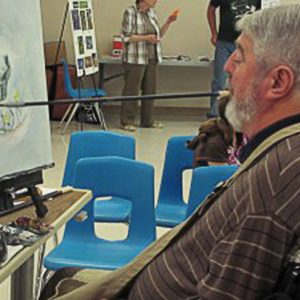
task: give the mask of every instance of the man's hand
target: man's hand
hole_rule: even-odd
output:
[[[155,34],[150,34],[146,36],[147,43],[148,42],[151,44],[158,44],[159,42],[159,40]]]

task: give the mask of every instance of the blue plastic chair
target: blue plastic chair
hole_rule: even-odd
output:
[[[84,131],[71,134],[67,158],[62,186],[74,186],[74,175],[76,162],[82,158],[112,156],[117,156],[135,160],[135,139],[130,136],[115,133],[107,131]],[[95,207],[94,211],[95,217],[95,221],[100,222],[127,222],[130,214],[131,204],[128,200],[118,197],[114,197],[110,200],[106,201],[95,201]]]
[[[187,205],[183,200],[183,175],[182,177],[184,171],[192,168],[193,156],[193,152],[187,149],[185,144],[187,140],[191,140],[193,136],[175,136],[177,137],[172,137],[168,140],[162,177],[157,207],[156,208],[156,225],[164,227],[173,227],[181,222],[185,219]]]
[[[89,98],[96,97],[102,97],[107,95],[105,91],[99,88],[84,88],[76,89],[78,88],[73,88],[69,72],[69,68],[67,62],[62,58],[62,62],[64,73],[65,92],[73,99]],[[63,130],[62,131],[64,134],[68,126],[75,114],[80,104],[76,103],[77,104],[71,104],[68,108],[61,120],[60,125],[62,125],[65,119],[69,116],[69,117]],[[101,125],[103,129],[106,129],[106,125],[104,117],[100,104],[96,103],[92,103],[94,108]]]
[[[219,182],[226,180],[233,175],[238,168],[238,165],[223,165],[221,166],[217,166],[199,167],[193,170],[191,185],[189,195],[188,204],[186,212],[186,218],[188,218],[202,202],[214,189]]]
[[[82,188],[92,190],[94,198],[110,195],[130,199],[132,206],[130,221],[128,231],[128,235],[125,240],[109,241],[96,237],[94,229],[93,199],[82,209],[88,213],[88,219],[82,222],[78,222],[73,219],[67,223],[62,242],[47,255],[43,263],[47,269],[54,270],[66,267],[72,267],[114,270],[128,263],[146,247],[156,239],[154,204],[154,170],[152,166],[138,161],[117,157],[102,157],[100,158],[89,158],[81,159],[77,162],[75,171],[74,184],[75,188]]]

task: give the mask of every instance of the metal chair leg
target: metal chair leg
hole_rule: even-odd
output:
[[[59,124],[59,126],[60,128],[67,117],[72,108],[73,108],[74,104],[70,104],[68,108],[62,118]]]
[[[79,103],[76,103],[76,104],[68,119],[64,128],[62,131],[62,135],[63,133],[64,135],[67,128],[74,116],[79,106]]]
[[[102,129],[106,130],[107,128],[103,112],[101,108],[100,104],[95,103],[94,106],[96,113],[100,123]]]
[[[102,117],[102,126],[104,130],[107,130],[107,126],[104,115],[101,104],[99,104],[99,111]]]

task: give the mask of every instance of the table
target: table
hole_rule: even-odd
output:
[[[174,67],[187,67],[206,68],[211,66],[213,62],[214,61],[201,61],[198,59],[194,58],[189,60],[168,59],[164,59],[160,64],[159,62],[159,66]],[[119,73],[111,76],[107,78],[104,77],[105,70],[105,66],[108,65],[119,65],[123,64],[121,58],[117,58],[110,56],[102,56],[99,60],[99,88],[103,88],[105,82],[115,78],[123,75],[123,73]]]
[[[7,263],[4,267],[0,268],[0,283],[8,277],[12,275],[11,286],[11,299],[18,300],[33,300],[33,287],[34,265],[34,253],[39,247],[43,245],[67,222],[79,211],[83,208],[86,203],[92,198],[92,192],[87,190],[80,190],[74,189],[73,191],[58,196],[49,201],[44,202],[48,208],[48,213],[42,220],[54,228],[47,234],[43,236],[31,246],[23,249]],[[36,218],[35,211],[35,206],[31,206],[0,218],[0,224],[7,224],[13,220],[21,216],[27,216],[32,218]]]

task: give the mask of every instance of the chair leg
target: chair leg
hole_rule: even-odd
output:
[[[76,103],[76,104],[68,119],[64,128],[61,133],[64,134],[65,134],[65,132],[67,128],[74,116],[79,106],[79,103]]]
[[[107,128],[103,112],[101,108],[100,104],[95,103],[94,106],[97,116],[97,118],[98,118],[102,129],[106,130]]]
[[[99,111],[102,118],[102,126],[104,130],[107,130],[107,126],[104,115],[101,104],[99,102]]]
[[[62,118],[59,124],[59,126],[60,128],[67,117],[72,108],[73,108],[74,104],[70,104],[68,108]]]

